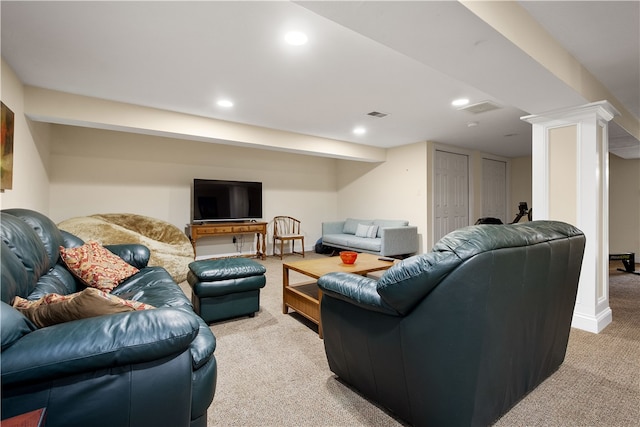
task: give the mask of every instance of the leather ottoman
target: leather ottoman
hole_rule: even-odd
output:
[[[192,301],[195,311],[206,323],[247,315],[253,317],[259,309],[259,301],[260,289],[264,287],[266,282],[265,274],[267,269],[257,262],[246,258],[229,258],[223,259],[194,261],[189,264],[189,270],[187,280],[192,290]]]

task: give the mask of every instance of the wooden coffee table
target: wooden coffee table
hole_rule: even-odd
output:
[[[366,253],[359,253],[355,263],[351,265],[343,264],[339,256],[318,259],[306,260],[283,264],[283,313],[286,314],[291,309],[318,325],[319,338],[323,338],[320,316],[320,304],[322,293],[315,281],[323,275],[332,272],[344,272],[365,275],[371,272],[385,270],[391,267],[394,262],[380,260],[379,256]],[[316,280],[293,284],[289,281],[289,271],[294,271]]]

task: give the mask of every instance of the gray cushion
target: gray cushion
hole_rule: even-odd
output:
[[[379,252],[381,250],[381,246],[382,242],[380,238],[370,238],[350,236],[348,240],[348,244],[346,245],[356,250],[360,249],[363,250]]]
[[[356,235],[355,234],[357,230],[358,223],[359,224],[370,225],[374,222],[371,220],[357,219],[351,218],[347,218],[344,224],[343,233]]]
[[[343,246],[349,246],[349,238],[354,236],[348,234],[327,234],[329,235],[324,235],[322,239],[322,243],[330,245],[331,244]]]
[[[389,227],[398,227],[407,226],[409,225],[409,221],[403,220],[390,220],[380,219],[377,219],[373,220],[372,224],[376,225],[380,228],[378,228],[377,237],[381,237],[382,233],[382,228]]]
[[[359,237],[349,234],[332,234],[323,236],[323,244],[331,245],[335,245],[352,248],[354,250],[363,250],[377,252],[381,251],[382,240],[379,238],[369,238]]]
[[[357,236],[355,237],[360,237],[375,238],[377,234],[378,230],[378,226],[374,225],[370,225],[358,224],[357,230],[355,234]]]

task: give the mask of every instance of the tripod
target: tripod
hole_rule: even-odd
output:
[[[523,216],[527,215],[527,218],[530,222],[532,219],[532,209],[528,209],[528,206],[526,202],[520,202],[518,208],[519,206],[519,211],[515,218],[511,224],[513,224],[517,223],[521,220]]]

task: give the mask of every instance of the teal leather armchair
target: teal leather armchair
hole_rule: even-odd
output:
[[[326,354],[331,371],[371,400],[382,405],[410,424],[420,426],[485,426],[491,424],[556,370],[564,360],[584,251],[585,237],[581,231],[565,223],[550,221],[536,221],[515,225],[477,225],[454,231],[439,241],[430,252],[397,262],[377,280],[344,273],[331,273],[321,277],[317,283],[323,292],[321,315]]]

